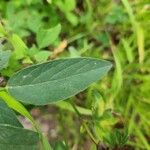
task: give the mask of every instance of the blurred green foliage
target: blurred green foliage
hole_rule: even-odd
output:
[[[4,66],[0,66],[0,69],[3,69],[1,75],[7,78],[18,70],[28,65],[46,61],[52,59],[66,57],[79,57],[83,56],[100,58],[109,60],[113,62],[114,66],[109,76],[105,77],[101,82],[93,84],[89,89],[73,98],[57,104],[59,115],[55,119],[60,122],[57,126],[61,138],[56,140],[61,140],[66,142],[57,142],[53,144],[55,148],[59,150],[71,148],[81,149],[87,149],[86,145],[90,138],[91,133],[91,139],[94,139],[95,144],[90,141],[88,148],[92,150],[96,149],[95,143],[101,142],[105,143],[109,148],[120,147],[127,145],[137,149],[150,149],[150,98],[150,39],[150,0],[113,0],[47,0],[0,0],[0,16],[1,20],[0,29],[0,48],[5,51],[0,51],[0,61],[4,61]],[[76,103],[77,113],[68,102],[74,100]],[[1,53],[9,53],[5,58],[1,58]],[[80,114],[80,119],[76,118],[78,110]],[[87,135],[86,126],[90,130]]]

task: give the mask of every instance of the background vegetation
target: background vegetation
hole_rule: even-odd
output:
[[[5,32],[0,24],[1,49],[6,50],[12,50],[12,54],[9,55],[9,61],[6,68],[2,70],[1,77],[1,86],[4,86],[6,82],[13,73],[20,69],[29,65],[43,62],[54,59],[68,57],[92,57],[109,60],[113,63],[113,67],[108,76],[104,78],[101,82],[96,83],[91,86],[85,91],[68,100],[51,105],[43,108],[39,108],[31,106],[26,106],[40,125],[41,124],[43,132],[47,135],[54,148],[58,150],[68,149],[77,150],[81,150],[108,149],[150,149],[150,73],[150,33],[150,0],[46,0],[0,0],[0,11],[1,23],[5,28]],[[20,117],[20,119],[27,128],[30,128],[28,121]],[[68,101],[76,103],[76,105],[68,103]]]

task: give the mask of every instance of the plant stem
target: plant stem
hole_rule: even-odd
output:
[[[89,128],[85,122],[83,122],[83,125],[91,139],[97,146],[98,142],[95,138],[91,132]]]
[[[82,118],[81,114],[80,113],[74,103],[70,102],[70,103],[78,116],[81,120],[82,121],[82,125],[83,125],[86,131],[93,142],[94,142],[97,146],[98,142],[95,138],[91,132],[89,128],[85,122]]]

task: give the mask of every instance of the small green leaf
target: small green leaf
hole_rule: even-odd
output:
[[[126,53],[127,58],[130,64],[131,63],[135,60],[134,59],[133,50],[130,45],[128,41],[126,39],[122,39],[122,43]]]
[[[27,21],[27,25],[29,29],[30,30],[35,33],[37,33],[39,29],[42,25],[43,24],[42,19],[42,15],[40,15],[40,13],[35,11],[34,12],[30,12],[32,13],[29,17]]]
[[[47,60],[52,53],[48,51],[42,51],[38,52],[38,53],[34,55],[34,59],[35,58],[37,62],[43,62],[47,61]]]
[[[76,26],[78,23],[78,18],[74,13],[70,12],[68,12],[67,14],[66,12],[66,17],[69,22],[73,25]]]
[[[72,11],[75,9],[76,5],[76,1],[74,0],[65,0],[64,5],[65,11],[69,11],[67,12]],[[68,6],[68,4],[69,4],[69,5]]]
[[[14,48],[14,50],[13,55],[14,55],[16,59],[21,59],[25,57],[27,48],[25,44],[19,36],[15,34],[14,34],[10,37],[9,38],[9,39]]]
[[[37,65],[32,66],[22,70],[17,73],[10,78],[7,85],[7,89],[10,94],[11,95],[18,100],[23,102],[26,103],[37,105],[43,105],[65,99],[71,97],[87,88],[89,85],[96,81],[97,81],[105,75],[111,67],[112,66],[110,62],[102,60],[100,60],[92,58],[74,58],[70,59],[64,59],[56,60]]]
[[[74,0],[66,0],[62,1],[58,0],[55,0],[54,2],[57,6],[63,13],[67,13],[73,11],[75,9],[76,5],[76,1]],[[69,4],[69,5],[68,6],[68,4]]]
[[[33,58],[35,54],[36,55],[39,51],[39,50],[34,44],[32,47],[27,50],[28,55]]]
[[[93,108],[94,112],[96,115],[97,116],[102,116],[105,110],[105,103],[103,99],[103,98],[98,90],[93,90],[92,92],[94,99],[93,104]]]
[[[7,67],[10,56],[11,55],[11,51],[10,50],[4,51],[0,50],[0,71],[5,68]]]
[[[58,25],[52,28],[48,29],[46,29],[40,28],[38,32],[37,33],[37,43],[40,49],[48,46],[51,44],[53,44],[53,42],[57,39],[59,34],[61,30],[61,26],[59,23]]]
[[[12,126],[4,124],[0,124],[0,149],[3,150],[36,150],[38,149],[39,135],[38,133],[25,129]]]

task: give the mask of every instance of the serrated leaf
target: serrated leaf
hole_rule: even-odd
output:
[[[19,121],[18,121],[16,116],[14,112],[10,109],[4,101],[0,98],[0,124],[8,124],[13,126],[22,127],[22,126]]]
[[[39,135],[38,133],[25,129],[12,126],[4,124],[0,124],[0,149],[3,150],[36,150],[38,149]]]
[[[37,33],[37,43],[40,49],[48,46],[54,42],[58,37],[59,34],[61,30],[61,26],[59,23],[58,25],[52,28],[48,29],[39,29],[39,31]]]
[[[0,70],[1,70],[7,67],[8,63],[11,53],[11,51],[10,50],[4,51],[0,50]]]
[[[106,74],[111,67],[111,63],[107,61],[91,58],[74,58],[70,59],[61,59],[52,61],[37,65],[32,66],[28,68],[24,69],[12,76],[8,82],[7,87],[8,92],[15,98],[20,101],[31,104],[38,105],[42,105],[61,100],[68,98],[82,91],[87,88],[90,84],[96,81],[97,81]]]

